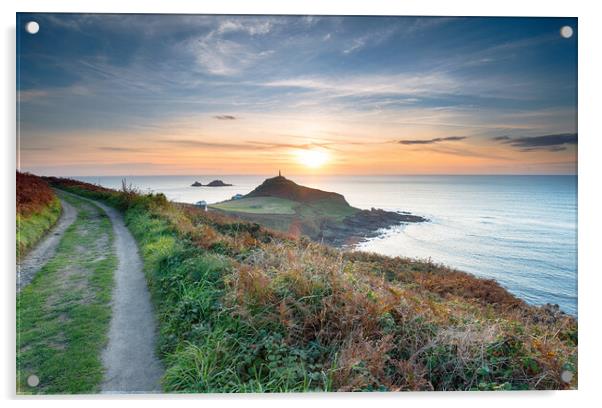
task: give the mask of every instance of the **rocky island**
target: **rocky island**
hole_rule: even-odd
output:
[[[222,211],[241,219],[258,223],[274,229],[297,235],[305,235],[314,240],[340,247],[354,244],[364,239],[378,235],[381,230],[400,224],[427,221],[425,218],[404,212],[393,212],[380,209],[363,210],[351,206],[343,195],[299,185],[280,175],[266,180],[250,193],[235,200],[228,200],[211,206],[212,210]]]
[[[197,181],[196,181],[190,186],[195,187],[217,187],[232,186],[232,184],[230,184],[226,183],[221,180],[217,179],[219,180],[214,180],[209,183],[205,185]]]
[[[232,186],[232,184],[225,183],[221,180],[214,180],[207,184],[207,187],[217,187]]]

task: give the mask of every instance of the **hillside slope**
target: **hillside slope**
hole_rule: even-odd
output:
[[[308,203],[322,200],[334,202],[343,205],[349,205],[343,196],[337,193],[324,191],[299,185],[280,175],[275,177],[267,179],[260,185],[248,194],[245,197],[276,197],[290,200],[302,203]]]
[[[53,179],[53,183],[72,192],[104,200],[124,210],[129,227],[139,244],[160,322],[160,351],[167,369],[163,384],[167,392],[256,392],[454,390],[559,389],[577,388],[577,321],[552,306],[536,307],[525,304],[492,280],[479,279],[471,275],[427,262],[356,252],[346,252],[274,231],[213,212],[168,202],[163,195],[140,195],[131,191],[116,192],[69,180]]]

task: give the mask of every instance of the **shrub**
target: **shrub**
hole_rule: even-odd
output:
[[[60,216],[61,212],[61,206],[60,202],[50,187],[42,178],[26,173],[16,172],[16,254],[18,259],[40,239],[56,222]]]

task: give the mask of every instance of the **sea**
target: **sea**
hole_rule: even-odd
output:
[[[288,176],[298,184],[343,194],[351,205],[362,209],[379,208],[394,211],[405,211],[428,218],[428,222],[402,225],[383,230],[378,236],[359,243],[354,249],[387,255],[426,259],[468,272],[481,277],[494,279],[511,292],[531,304],[540,305],[548,303],[557,304],[567,313],[577,316],[577,176],[429,176]],[[226,200],[237,194],[247,194],[269,176],[232,176],[195,175],[191,176],[125,176],[126,182],[143,192],[163,192],[170,200],[192,203],[202,200],[212,203]],[[111,188],[120,188],[123,177],[75,177],[78,179]],[[227,187],[190,187],[195,180],[205,184],[216,178],[234,185]]]

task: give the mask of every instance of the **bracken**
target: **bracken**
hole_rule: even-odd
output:
[[[361,252],[346,252],[221,215],[166,201],[164,196],[132,194],[103,190],[79,182],[52,180],[59,187],[104,200],[126,210],[126,219],[144,254],[146,271],[161,325],[161,352],[167,368],[164,384],[167,391],[186,392],[249,392],[459,390],[554,389],[577,388],[577,374],[567,384],[560,379],[563,370],[577,372],[577,321],[551,306],[538,307],[525,304],[492,280],[486,280],[427,261],[394,258]]]

